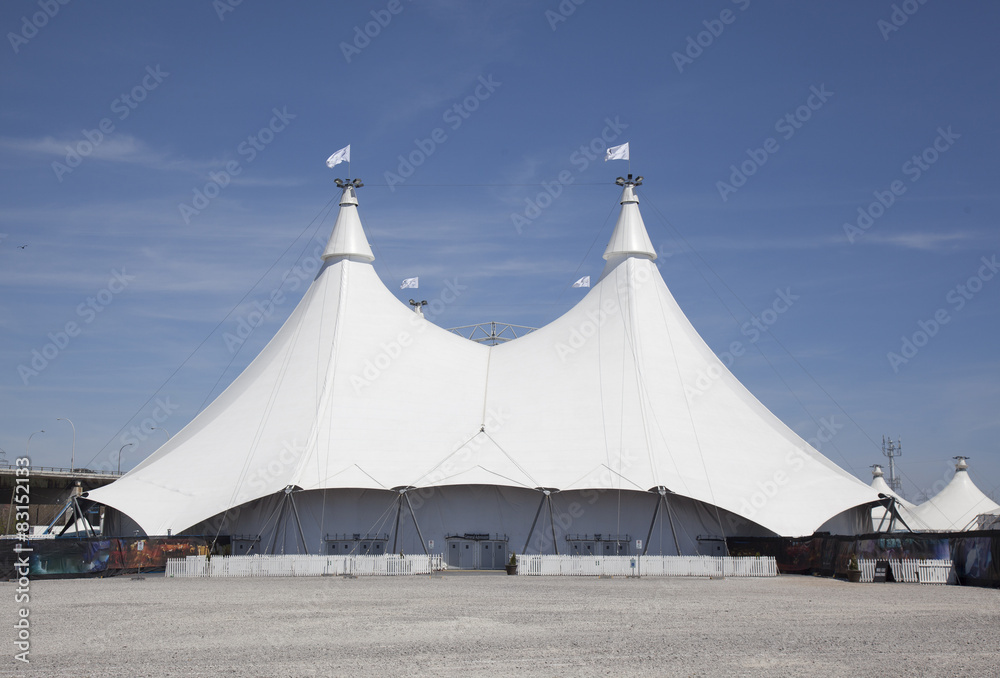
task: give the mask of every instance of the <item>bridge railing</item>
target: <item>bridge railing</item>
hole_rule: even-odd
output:
[[[120,476],[124,474],[112,471],[95,470],[84,468],[77,468],[73,469],[62,467],[38,466],[29,466],[28,468],[30,473],[40,472],[91,475],[101,475],[115,477]],[[0,470],[14,470],[21,468],[10,462],[0,462]]]

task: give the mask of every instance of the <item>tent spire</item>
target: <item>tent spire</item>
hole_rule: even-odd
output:
[[[643,176],[634,177],[630,173],[626,177],[617,177],[616,184],[624,187],[619,201],[622,207],[613,234],[602,257],[608,262],[602,277],[612,270],[622,261],[630,257],[643,257],[654,261],[657,256],[649,237],[638,207],[638,200],[633,189],[643,183]]]
[[[628,174],[626,178],[620,177],[616,178],[616,184],[624,187],[619,203],[622,207],[613,234],[602,258],[609,261],[617,255],[626,256],[644,256],[650,259],[656,260],[656,253],[651,243],[638,207],[638,199],[635,194],[634,187],[641,185],[644,177],[639,176],[634,179],[632,174]]]
[[[361,179],[343,180],[337,178],[335,182],[338,188],[342,189],[342,194],[340,202],[340,210],[332,234],[322,255],[322,260],[327,261],[336,257],[347,257],[370,262],[374,260],[374,256],[366,238],[357,210],[358,202],[355,189],[363,186]]]

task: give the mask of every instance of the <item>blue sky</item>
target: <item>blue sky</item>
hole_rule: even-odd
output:
[[[348,172],[323,166],[330,152],[352,144],[352,174],[367,182],[358,197],[379,274],[404,303],[414,290],[398,291],[401,278],[420,276],[419,297],[434,301],[452,280],[465,289],[433,319],[445,328],[491,320],[540,327],[564,313],[583,293],[567,287],[581,275],[599,275],[626,164],[589,159],[587,148],[630,142],[632,171],[645,177],[640,204],[666,282],[704,339],[720,354],[739,344],[732,370],[770,409],[807,439],[825,425],[837,432],[821,451],[867,482],[883,434],[903,437],[903,492],[911,499],[936,492],[950,476],[953,454],[970,455],[972,479],[995,498],[1000,494],[1000,363],[995,350],[1000,318],[998,155],[998,5],[985,2],[764,2],[760,0],[670,3],[460,2],[286,3],[241,2],[101,3],[34,1],[0,5],[2,106],[0,137],[0,446],[11,460],[29,447],[34,464],[69,466],[75,423],[77,466],[113,468],[123,443],[122,468],[129,469],[185,424],[244,368],[287,317],[307,286],[309,258],[333,227],[334,179]],[[263,307],[267,316],[245,340],[239,329]],[[754,315],[767,322],[765,333],[747,324]]]

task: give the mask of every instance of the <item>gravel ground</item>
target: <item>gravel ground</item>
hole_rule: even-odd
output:
[[[30,583],[31,664],[13,660],[14,583],[0,583],[7,656],[0,660],[0,674],[43,676],[246,676],[411,675],[462,676],[493,674],[544,676],[689,675],[1000,676],[1000,590],[896,584],[854,584],[799,575],[772,579],[607,579],[564,577],[508,577],[502,574],[451,573],[432,577],[256,579],[166,579],[162,577],[37,581]]]

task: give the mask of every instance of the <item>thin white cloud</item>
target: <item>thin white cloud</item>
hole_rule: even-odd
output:
[[[908,249],[913,249],[927,251],[951,251],[959,249],[965,244],[977,239],[977,234],[966,232],[931,233],[910,233],[894,234],[876,233],[868,234],[863,238],[867,242],[888,245]]]

